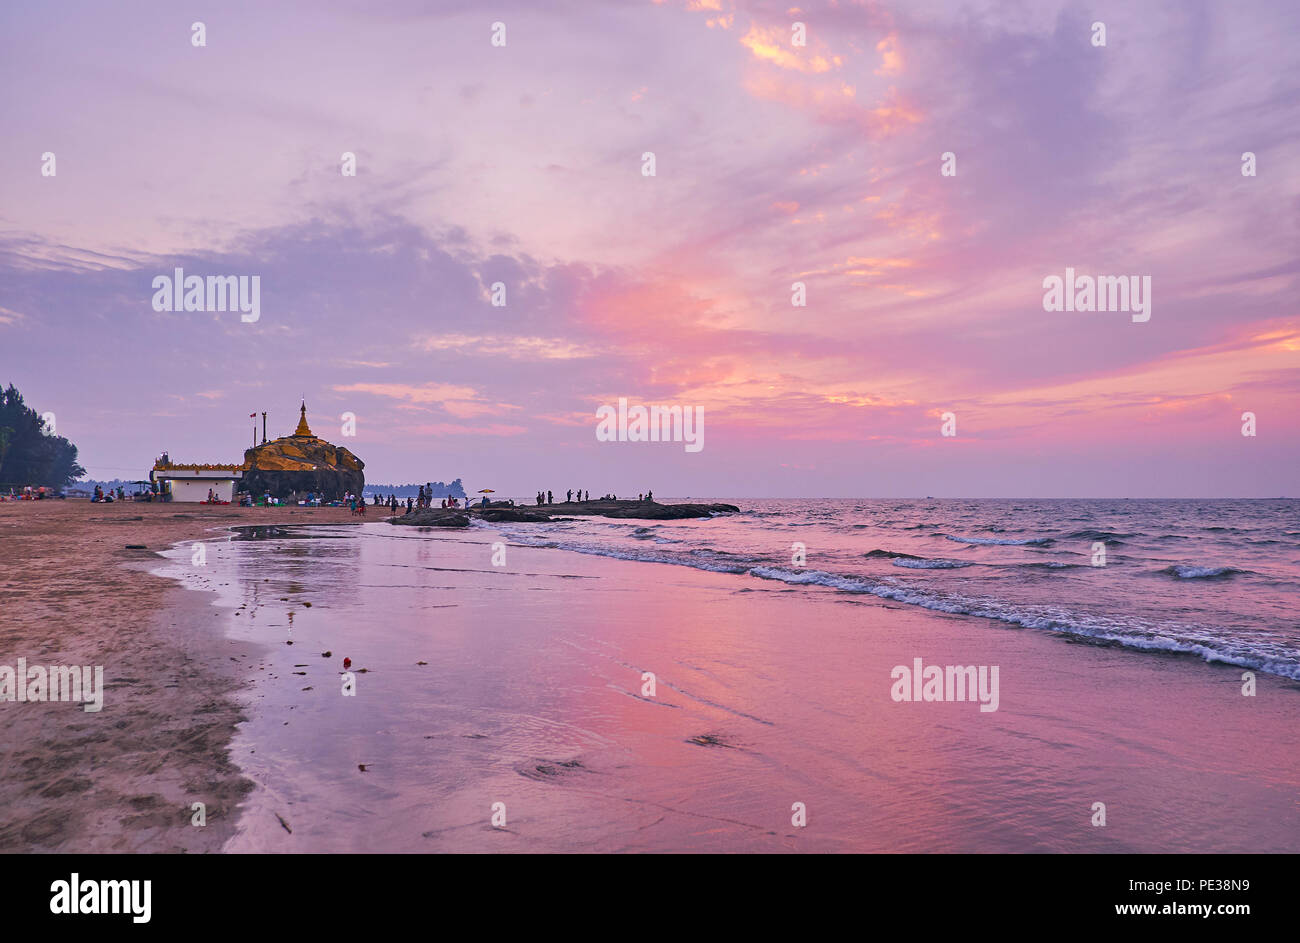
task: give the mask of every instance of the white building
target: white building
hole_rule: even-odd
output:
[[[155,467],[150,473],[150,481],[157,481],[165,494],[170,494],[172,502],[188,502],[193,503],[206,501],[211,490],[216,501],[232,502],[236,483],[243,475],[239,466],[168,464],[164,467]]]

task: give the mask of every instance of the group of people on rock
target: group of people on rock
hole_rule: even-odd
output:
[[[393,494],[386,496],[376,493],[371,496],[370,506],[386,508],[394,515],[404,511],[407,515],[421,509],[432,507],[432,490],[420,485],[417,497],[407,497],[404,501]],[[363,494],[344,493],[342,504],[350,509],[353,514],[365,516],[367,503]],[[442,509],[469,509],[472,503],[470,498],[445,497],[440,500]],[[592,500],[589,491],[571,489],[565,494],[563,503],[586,503]],[[554,493],[548,490],[536,492],[536,505],[555,505]],[[308,506],[321,506],[325,496],[309,492],[303,502]],[[267,493],[262,497],[266,506],[281,505],[281,501]],[[114,500],[111,492],[105,494],[97,487],[95,500]],[[638,495],[637,501],[654,502],[653,491]],[[251,496],[245,493],[240,495],[240,504],[245,506],[253,504]],[[620,500],[616,494],[608,493],[595,500],[608,501]],[[484,494],[480,506],[488,506],[490,502],[488,497]],[[215,493],[210,491],[208,501],[218,503]],[[505,501],[509,505],[514,501]]]
[[[566,494],[565,503],[575,503],[575,494],[577,503],[591,502],[590,492],[569,490]],[[536,505],[551,505],[555,503],[553,494],[550,490],[536,492]],[[648,501],[653,502],[653,492],[638,495],[638,501]],[[617,495],[610,493],[597,500],[618,500]]]
[[[416,497],[407,497],[404,501],[393,494],[389,494],[386,498],[381,494],[372,495],[372,506],[387,508],[390,514],[395,515],[402,511],[406,514],[411,514],[418,510],[432,506],[432,493],[421,486]],[[463,505],[460,499],[454,497],[440,498],[442,509],[469,507],[469,498],[464,499]],[[355,513],[364,514],[364,497],[359,502],[359,509],[354,509]],[[483,503],[488,504],[485,496]]]

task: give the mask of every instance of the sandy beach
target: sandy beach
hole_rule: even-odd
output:
[[[452,532],[394,527],[373,519],[354,528],[348,512],[58,503],[0,506],[0,565],[25,576],[6,582],[5,652],[10,660],[104,664],[107,693],[99,715],[69,704],[4,704],[4,851],[395,852],[696,851],[835,852],[1293,852],[1300,848],[1300,778],[1294,761],[1300,684],[1260,674],[1256,697],[1241,697],[1241,669],[1174,654],[1137,654],[1120,648],[808,586],[526,546],[484,527]],[[1000,666],[999,709],[983,713],[976,703],[900,703],[891,699],[891,669],[921,657],[926,663]],[[233,542],[216,527],[310,522],[329,526],[262,531]],[[358,695],[340,696],[341,657],[352,658]],[[193,567],[188,541],[208,537],[206,566]],[[190,802],[207,802],[207,827],[190,825]],[[492,566],[495,543],[507,543],[508,566]],[[1094,803],[1106,803],[1107,826],[1092,825]],[[803,803],[807,825],[792,824],[794,804]]]
[[[869,909],[968,929],[984,918],[1018,929],[1108,920],[1292,915],[1263,896],[1300,843],[1300,289],[1297,242],[1300,2],[928,0],[654,0],[636,3],[70,3],[0,7],[4,196],[0,272],[0,846],[36,890],[11,893],[40,918],[99,929],[122,875],[157,876],[158,926],[191,932],[208,896],[231,902],[239,927],[324,921],[372,931],[430,893],[415,868],[371,868],[337,894],[339,860],[256,856],[444,854],[890,854]]]
[[[0,805],[7,813],[0,827],[0,850],[10,852],[215,851],[230,837],[235,807],[251,785],[228,760],[227,746],[242,715],[232,695],[242,684],[253,650],[224,639],[209,603],[148,571],[160,563],[156,553],[182,540],[202,539],[230,524],[299,520],[348,520],[349,511],[336,509],[274,509],[142,503],[95,504],[70,500],[0,503],[0,583],[5,604],[0,626],[3,663],[12,665],[20,655],[33,664],[103,665],[105,690],[103,711],[88,714],[72,703],[5,703],[0,742],[4,773],[0,780]],[[192,801],[207,803],[207,825],[190,826]]]

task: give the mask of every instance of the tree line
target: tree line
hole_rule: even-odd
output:
[[[6,487],[45,486],[61,490],[87,473],[77,461],[78,448],[64,437],[47,433],[45,423],[40,415],[26,404],[19,390],[11,383],[0,395],[0,480]]]
[[[400,498],[417,496],[420,488],[425,485],[415,483],[402,485],[390,484],[366,483],[363,493],[388,495],[393,494]],[[450,483],[435,481],[430,483],[432,496],[436,498],[449,497],[463,498],[467,496],[461,479],[457,478]]]

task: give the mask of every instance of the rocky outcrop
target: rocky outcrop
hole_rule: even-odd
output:
[[[391,523],[414,526],[427,527],[466,527],[470,526],[470,520],[465,511],[461,509],[426,508],[413,511],[408,514],[400,514],[389,519]]]
[[[364,463],[347,449],[335,446],[312,434],[306,422],[304,403],[298,426],[294,433],[246,450],[242,477],[238,489],[256,496],[268,493],[282,499],[314,493],[329,499],[341,498],[346,493],[361,494],[364,487]]]
[[[553,515],[593,515],[624,519],[669,520],[695,518],[706,518],[719,513],[732,513],[741,510],[736,506],[718,503],[708,504],[664,504],[642,501],[596,501],[549,505],[545,508]]]
[[[715,514],[739,512],[739,507],[727,504],[686,504],[670,505],[641,501],[595,501],[539,505],[514,506],[502,504],[483,507],[476,505],[468,510],[458,509],[428,508],[390,518],[391,523],[419,526],[459,527],[469,525],[471,516],[489,522],[545,522],[575,516],[601,516],[624,519],[669,520],[711,517]]]
[[[488,522],[543,522],[551,520],[551,516],[539,508],[522,507],[505,505],[499,506],[490,506],[483,508],[474,508],[473,513]]]

